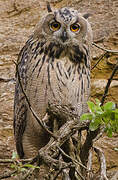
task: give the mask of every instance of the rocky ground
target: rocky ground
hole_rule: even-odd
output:
[[[14,79],[15,75],[15,66],[14,61],[16,61],[19,52],[21,48],[30,35],[33,31],[36,24],[37,24],[41,17],[45,15],[46,11],[45,1],[41,0],[4,0],[0,0],[0,159],[7,158],[11,158],[11,155],[14,149],[15,150],[13,134],[13,110],[14,88],[15,83]],[[92,14],[89,20],[92,26],[93,31],[94,35],[94,42],[95,42],[105,48],[109,49],[118,50],[118,0],[67,0],[60,0],[52,1],[50,0],[53,9],[68,6],[74,7],[83,13],[88,12]],[[108,79],[118,58],[118,55],[113,55],[108,58],[105,57],[97,66],[98,67],[93,69],[91,74],[92,84],[92,89],[91,98],[93,99],[96,97],[100,99],[101,98]],[[112,171],[113,170],[118,170],[118,151],[114,150],[118,148],[118,135],[114,135],[111,139],[105,136],[99,140],[98,144],[104,151],[107,161],[107,169]],[[112,100],[118,104],[118,73],[116,73],[115,78],[112,83],[106,100]],[[105,52],[93,46],[93,54],[92,67],[96,62],[99,56]],[[5,169],[1,163],[0,170]],[[6,81],[10,79],[12,81]]]

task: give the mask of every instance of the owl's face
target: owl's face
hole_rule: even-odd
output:
[[[81,43],[86,36],[87,34],[87,29],[88,23],[86,19],[76,10],[71,9],[67,8],[63,8],[53,12],[49,13],[44,19],[44,21],[42,27],[42,32],[47,39],[63,46],[69,46],[73,44],[76,44]]]

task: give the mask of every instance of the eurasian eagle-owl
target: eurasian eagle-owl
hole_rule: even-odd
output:
[[[74,112],[79,116],[87,111],[87,102],[90,92],[90,48],[92,40],[92,34],[91,27],[87,20],[87,14],[82,15],[76,10],[69,8],[62,8],[53,12],[49,12],[45,17],[41,19],[34,32],[21,51],[19,55],[18,62],[18,70],[16,77],[15,97],[14,108],[14,131],[17,151],[21,159],[22,158],[28,158],[33,156],[37,154],[38,150],[46,144],[49,140],[49,135],[45,131],[38,123],[32,114],[30,110],[18,79],[18,72],[21,80],[22,86],[33,109],[36,112],[40,119],[43,119],[46,113],[49,103],[70,106],[72,107]]]

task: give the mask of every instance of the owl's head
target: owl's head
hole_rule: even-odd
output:
[[[91,39],[90,35],[91,37],[91,29],[90,25],[87,20],[87,14],[81,15],[83,14],[78,13],[78,11],[71,8],[69,8],[65,7],[65,8],[60,9],[53,12],[48,13],[42,20],[39,32],[48,40],[57,44],[59,44],[63,46],[69,46],[73,44],[77,44],[87,40],[88,38]]]

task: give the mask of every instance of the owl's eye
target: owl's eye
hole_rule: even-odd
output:
[[[78,24],[72,24],[70,27],[71,31],[76,32],[78,32],[80,29],[80,25]]]
[[[59,30],[61,25],[59,24],[61,23],[55,21],[51,23],[50,26],[51,30],[55,31]]]

